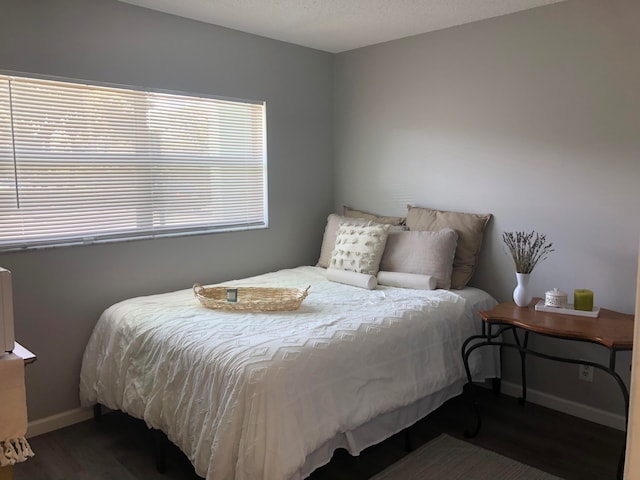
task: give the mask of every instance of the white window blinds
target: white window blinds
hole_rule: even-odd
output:
[[[264,103],[225,100],[12,76],[0,75],[0,249],[9,249],[195,233],[267,226],[265,111]]]

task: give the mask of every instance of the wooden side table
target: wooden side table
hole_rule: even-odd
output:
[[[623,398],[626,424],[628,420],[629,402],[629,392],[623,380],[615,371],[617,352],[632,350],[634,333],[634,316],[606,309],[600,309],[599,317],[595,318],[557,313],[536,311],[535,306],[540,299],[535,297],[528,307],[517,307],[514,302],[501,303],[489,311],[478,312],[483,321],[482,334],[469,337],[462,346],[462,354],[468,381],[466,391],[472,398],[472,403],[476,416],[476,427],[471,431],[464,432],[466,436],[473,437],[479,433],[481,426],[481,418],[475,394],[468,361],[470,354],[478,348],[489,346],[513,348],[519,351],[521,359],[522,391],[521,404],[526,401],[526,356],[531,355],[550,360],[573,364],[591,366],[605,372],[613,378],[619,386]],[[528,343],[530,334],[534,334],[567,340],[597,344],[609,350],[609,365],[579,359],[548,354],[530,349]],[[622,478],[625,450],[624,445],[618,467],[618,477]],[[508,340],[505,334],[511,332],[514,340]]]

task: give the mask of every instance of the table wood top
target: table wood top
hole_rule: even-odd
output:
[[[488,323],[514,325],[530,331],[562,338],[568,338],[595,342],[611,349],[626,350],[633,348],[634,326],[634,316],[602,308],[597,318],[559,313],[536,311],[534,306],[542,299],[534,298],[528,307],[518,307],[514,302],[500,303],[491,310],[479,312],[481,318]]]

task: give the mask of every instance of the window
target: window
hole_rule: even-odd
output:
[[[0,249],[62,245],[262,227],[267,226],[265,103],[190,96],[183,94],[153,92],[0,74]]]

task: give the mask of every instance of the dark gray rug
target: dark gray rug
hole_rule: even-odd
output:
[[[443,434],[414,451],[369,480],[495,480],[561,480],[560,478],[495,453]]]

